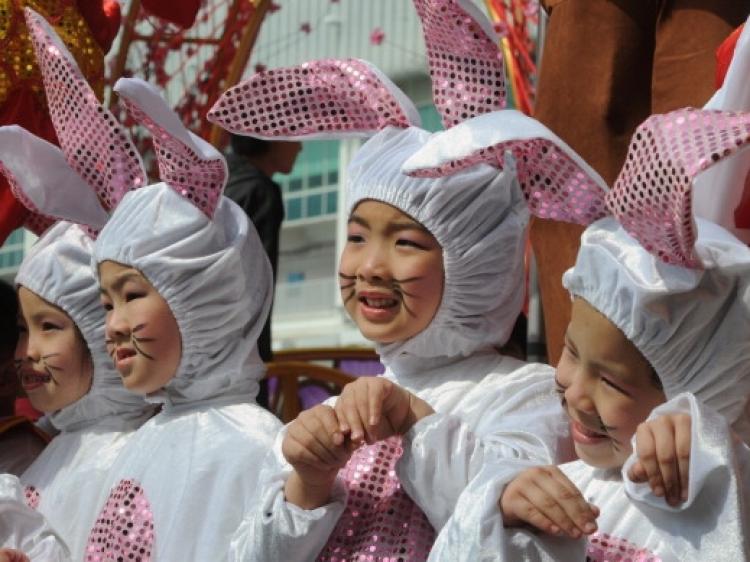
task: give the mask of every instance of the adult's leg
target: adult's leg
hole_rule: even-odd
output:
[[[663,113],[686,106],[702,107],[715,91],[716,49],[738,25],[744,22],[750,12],[750,0],[666,0],[663,5],[657,20],[652,82],[652,113]]]
[[[543,51],[534,116],[569,144],[611,185],[621,168],[632,132],[650,113],[651,71],[655,24],[659,9],[658,0],[556,0],[552,9]],[[560,282],[565,270],[573,265],[579,245],[581,227],[553,221],[534,219],[531,224],[530,235],[537,262],[549,361],[556,365],[560,355],[570,314],[570,299]]]

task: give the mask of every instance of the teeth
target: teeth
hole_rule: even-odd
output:
[[[393,306],[397,303],[394,299],[381,299],[365,298],[365,301],[368,306],[376,308],[385,308]]]

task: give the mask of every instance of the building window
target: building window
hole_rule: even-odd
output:
[[[282,186],[282,190],[286,214],[286,221],[295,221],[307,219],[319,219],[335,216],[337,209],[338,174],[339,154],[339,140],[329,141],[311,141],[305,142],[291,174],[277,178],[278,183]]]
[[[24,257],[24,230],[18,229],[11,234],[0,249],[0,275],[9,275],[14,274]]]

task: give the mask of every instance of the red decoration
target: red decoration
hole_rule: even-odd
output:
[[[161,18],[178,26],[183,29],[188,29],[195,23],[196,17],[201,6],[201,0],[182,0],[178,2],[162,0],[142,0],[142,6],[144,10],[150,14]]]
[[[379,27],[377,27],[371,32],[370,37],[370,43],[376,46],[381,45],[385,37],[384,31]]]
[[[744,24],[730,34],[722,43],[718,48],[716,52],[716,76],[715,81],[717,89],[721,87],[723,83],[731,61],[740,35],[744,27]]]
[[[309,22],[305,22],[300,25],[300,31],[304,33],[308,34],[312,31],[311,26]]]

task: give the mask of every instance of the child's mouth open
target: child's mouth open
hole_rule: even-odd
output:
[[[571,418],[570,422],[571,434],[574,441],[580,444],[587,445],[594,445],[599,444],[609,439],[608,435],[604,433],[595,431],[575,420]]]
[[[374,322],[381,322],[388,321],[396,315],[398,310],[399,300],[391,295],[387,294],[372,292],[362,292],[357,295],[362,315],[368,320]]]
[[[27,371],[21,371],[20,376],[21,384],[25,392],[29,392],[38,388],[49,382],[52,377],[48,374],[29,370]]]

